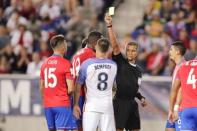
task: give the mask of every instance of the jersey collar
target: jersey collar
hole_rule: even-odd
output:
[[[52,56],[63,57],[61,55],[57,54],[53,54]]]

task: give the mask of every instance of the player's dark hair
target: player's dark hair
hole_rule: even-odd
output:
[[[126,48],[127,50],[128,46],[136,46],[137,49],[138,47],[138,43],[134,41],[130,41],[132,42],[127,43]]]
[[[103,37],[102,33],[101,33],[97,31],[91,31],[88,35],[87,40],[88,38],[88,44],[95,44],[99,39]]]
[[[173,42],[172,45],[173,46],[178,50],[179,50],[179,51],[181,55],[181,56],[185,56],[184,55],[186,51],[186,50],[185,46],[184,46],[182,41],[175,41],[177,42]]]
[[[102,53],[106,53],[108,50],[110,45],[110,41],[109,43],[108,39],[104,38],[102,38],[97,41],[97,45]]]
[[[84,38],[82,41],[81,46],[83,48],[85,48],[88,43],[88,38]]]
[[[57,47],[59,45],[63,43],[64,43],[65,39],[63,35],[56,35],[52,37],[50,41],[50,44],[53,49]]]

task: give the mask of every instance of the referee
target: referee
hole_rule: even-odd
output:
[[[140,100],[143,107],[147,104],[144,97],[138,92],[139,87],[140,79],[142,76],[142,74],[139,66],[136,65],[135,62],[137,55],[138,44],[134,42],[129,42],[126,47],[126,58],[124,58],[120,51],[120,50],[114,31],[113,33],[112,24],[112,18],[108,13],[105,17],[105,21],[107,25],[110,41],[112,45],[113,51],[112,59],[117,63],[117,67],[118,67],[116,80],[117,88],[116,94],[113,102],[114,106],[114,111],[116,127],[117,131],[122,131],[125,129],[128,131],[139,131],[140,129],[140,119],[138,105],[136,101],[135,102],[135,97],[136,97]]]

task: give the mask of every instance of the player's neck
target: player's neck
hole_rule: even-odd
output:
[[[59,53],[61,52],[56,51],[55,50],[53,54],[56,55],[63,57],[63,54]]]
[[[94,50],[94,48],[90,45],[88,44],[86,47],[91,49]]]
[[[98,58],[102,59],[107,58],[107,54],[99,52],[96,52],[96,58]]]
[[[176,65],[177,65],[182,61],[183,57],[182,56],[178,56],[176,60],[175,61]]]
[[[135,60],[129,60],[127,61],[131,64],[135,64]]]

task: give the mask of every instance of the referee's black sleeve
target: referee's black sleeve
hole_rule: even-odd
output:
[[[137,92],[136,96],[140,101],[143,97],[145,100],[145,97],[140,94],[142,93],[138,92]]]
[[[123,55],[120,53],[116,55],[112,54],[112,58],[116,63],[117,61],[117,64],[121,63],[124,59]]]

